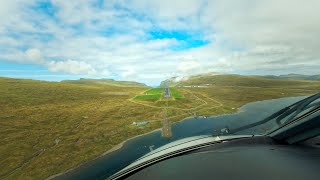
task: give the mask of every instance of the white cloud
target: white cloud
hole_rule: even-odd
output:
[[[56,72],[60,72],[73,74],[92,75],[103,75],[107,76],[111,74],[106,70],[100,71],[99,71],[94,68],[89,64],[86,63],[86,62],[71,60],[67,60],[65,61],[52,61],[47,64],[49,71]]]
[[[142,0],[107,0],[101,5],[97,5],[96,1],[83,0],[77,1],[52,0],[54,11],[53,17],[32,8],[38,1],[0,1],[0,60],[9,60],[17,62],[41,64],[51,71],[75,74],[98,75],[108,75],[113,74],[122,79],[139,80],[155,83],[162,79],[175,75],[181,76],[195,73],[215,71],[223,72],[276,74],[293,72],[300,73],[318,73],[320,61],[320,39],[317,38],[320,31],[319,11],[320,1],[314,0],[307,1],[289,0],[259,0],[255,1],[247,0],[236,1],[226,0],[201,1],[195,0],[186,1],[182,0],[160,0],[156,1]],[[171,48],[185,43],[174,38],[160,39],[152,39],[147,32],[154,29],[181,30],[188,32],[201,32],[210,43],[198,48],[175,51]]]
[[[32,49],[28,49],[25,53],[26,55],[26,59],[30,61],[29,62],[40,64],[44,62],[43,57],[39,49],[34,48],[30,48]]]
[[[54,5],[57,10],[57,14],[56,15],[63,23],[70,24],[72,25],[82,23],[80,24],[88,25],[88,26],[94,21],[98,21],[102,19],[107,18],[106,19],[113,15],[113,13],[109,11],[103,11],[98,8],[93,4],[97,1],[87,0],[79,0],[76,2],[72,1],[58,0],[51,0],[52,4]]]
[[[184,61],[178,64],[177,70],[183,73],[184,74],[189,73],[187,74],[192,73],[192,71],[196,70],[201,66],[200,63],[194,60],[192,61]]]
[[[138,73],[135,68],[136,67],[130,66],[125,66],[121,68],[120,76],[125,79],[130,79],[128,78],[132,79],[137,76],[137,72]]]
[[[209,29],[214,29],[216,34],[209,36],[222,46],[232,49],[241,49],[239,56],[232,56],[233,52],[229,52],[230,55],[225,56],[227,60],[232,66],[234,70],[243,72],[248,71],[263,71],[271,73],[279,73],[278,67],[282,67],[283,73],[294,72],[302,73],[315,72],[310,66],[303,66],[309,63],[314,64],[315,68],[319,62],[320,55],[318,48],[320,45],[320,39],[316,38],[320,29],[319,12],[317,8],[320,4],[318,0],[312,0],[307,2],[295,0],[266,0],[252,1],[248,0],[236,1],[209,1],[204,13],[201,17],[202,22],[207,24]],[[302,66],[297,69],[297,63]]]

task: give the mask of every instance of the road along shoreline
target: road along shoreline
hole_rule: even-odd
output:
[[[149,132],[147,132],[143,134],[137,135],[123,141],[117,145],[101,154],[98,156],[90,160],[86,161],[85,161],[74,167],[68,170],[51,176],[45,179],[53,179],[57,178],[62,175],[67,174],[67,173],[76,169],[82,166],[91,161],[93,161],[103,156],[105,156],[112,152],[113,152],[122,148],[125,143],[136,138],[150,134],[157,131],[161,131],[161,128],[157,128]],[[209,115],[209,117],[214,116],[216,117],[228,115],[240,113],[246,111],[242,108],[245,106],[249,104],[264,101],[269,101],[267,100],[258,100],[260,101],[252,102],[243,105],[239,108],[237,108],[235,112],[225,113],[221,114],[217,114]],[[191,118],[194,118],[194,116],[188,116],[184,118],[183,118],[180,120],[173,123],[174,124],[178,123]],[[274,99],[269,99],[272,100],[276,100]],[[278,98],[281,99],[283,98]]]
[[[62,175],[67,174],[67,173],[76,169],[82,166],[91,161],[93,161],[103,156],[107,155],[112,152],[113,152],[122,148],[125,143],[133,139],[137,138],[141,136],[147,135],[157,131],[161,131],[161,128],[157,128],[159,129],[155,129],[149,132],[144,133],[144,134],[137,135],[128,139],[125,140],[118,144],[112,148],[108,150],[96,157],[87,161],[85,161],[74,167],[66,171],[56,174],[50,176],[45,180],[51,180],[56,178]]]
[[[157,128],[149,132],[147,132],[143,134],[137,135],[123,141],[112,148],[108,150],[96,157],[87,161],[85,161],[74,167],[66,171],[56,174],[50,176],[45,180],[51,180],[59,177],[60,176],[67,174],[67,173],[72,171],[82,166],[91,161],[93,161],[103,156],[107,155],[112,152],[116,151],[122,148],[124,144],[131,140],[132,140],[139,137],[143,136],[159,131],[161,131],[161,128]],[[177,121],[176,121],[172,124],[178,123],[191,118],[194,118],[194,116],[189,116]],[[223,115],[231,114],[239,112],[241,111],[238,110],[237,112],[233,112],[225,114],[220,114]],[[214,116],[218,116],[216,115],[211,115]]]

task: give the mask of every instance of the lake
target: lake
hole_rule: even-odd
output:
[[[290,97],[288,98],[284,98],[254,102],[245,105],[241,107],[238,113],[215,116],[211,116],[207,118],[188,118],[172,125],[172,138],[163,138],[160,131],[156,131],[142,136],[137,137],[128,141],[119,149],[98,158],[94,160],[90,161],[71,171],[53,179],[75,179],[79,180],[84,179],[104,179],[125,167],[135,160],[149,152],[150,152],[150,148],[154,149],[171,142],[183,138],[200,135],[209,135],[214,133],[225,127],[232,128],[258,121],[263,119],[280,109],[306,97]],[[261,134],[265,130],[262,128],[254,128],[242,133],[251,134]]]

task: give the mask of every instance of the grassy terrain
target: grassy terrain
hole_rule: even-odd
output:
[[[130,87],[138,87],[145,86],[144,84],[136,82],[128,81],[116,81],[112,79],[91,79],[81,78],[78,80],[65,80],[61,82],[65,83],[74,84],[93,85],[109,85],[113,86]]]
[[[185,97],[175,88],[169,88],[170,94],[170,95],[176,99],[181,99]]]
[[[230,75],[224,75],[204,76],[199,75],[197,76],[191,76],[188,80],[177,82],[168,83],[175,86],[181,86],[200,85],[209,84],[212,86],[234,86],[232,87],[239,86],[252,87],[275,88],[290,88],[294,89],[305,88],[317,90],[320,88],[319,83],[319,81],[294,80],[276,79],[272,79],[256,76],[252,76]]]
[[[285,75],[281,75],[277,76],[271,75],[263,76],[261,77],[272,79],[284,79],[291,80],[289,79],[294,80],[315,80],[319,81],[320,79],[320,74],[316,75],[309,75],[293,74],[289,74]]]
[[[158,117],[162,116],[162,110],[143,106],[139,106],[127,100],[138,94],[146,90],[148,87],[128,87],[110,86],[82,85],[62,83],[45,82],[29,80],[21,80],[5,78],[0,78],[0,179],[43,179],[56,173],[62,172],[77,165],[82,162],[92,159],[126,139],[151,130],[160,127],[160,123],[153,123],[143,127],[139,127],[131,126],[132,122],[142,120]],[[127,92],[126,95],[118,95],[112,92]]]
[[[162,96],[164,89],[165,88],[154,88],[150,89],[144,92],[143,94],[146,95],[152,95],[161,94]]]
[[[152,95],[138,95],[133,99],[138,100],[150,100],[154,101],[159,99],[163,96],[160,94],[154,94]]]
[[[148,120],[161,120],[164,116],[164,111],[166,107],[168,117],[172,122],[177,121],[194,114],[217,114],[233,112],[246,103],[261,100],[292,96],[309,95],[320,91],[320,82],[310,81],[278,80],[232,75],[214,76],[191,78],[187,81],[181,82],[174,88],[170,88],[170,94],[176,98],[168,101],[161,100],[163,89],[150,89],[145,86],[124,86],[96,83],[81,83],[51,82],[0,78],[0,179],[43,179],[57,173],[63,172],[84,162],[93,159],[126,139],[161,127],[161,121],[150,122],[145,126],[132,126],[133,122]],[[183,85],[199,85],[208,83],[213,85],[201,88],[187,88]],[[138,99],[133,98],[140,96],[153,96],[157,94],[158,100]]]
[[[160,99],[163,95],[163,93],[164,89],[162,88],[152,88],[147,90],[146,90],[143,94],[135,96],[134,99],[137,100],[148,100],[155,101]]]
[[[138,95],[133,99],[138,100],[148,100],[155,101],[159,100],[163,97],[164,93],[164,88],[153,88],[143,92],[143,94],[142,95]],[[169,88],[170,94],[172,98],[177,99],[182,99],[183,97],[183,95],[175,88]]]
[[[320,92],[320,82],[318,81],[271,79],[262,77],[254,76],[228,75],[207,75],[201,75],[193,76],[179,82],[175,81],[166,80],[166,84],[170,84],[171,86],[175,86],[178,91],[186,91],[193,94],[207,102],[207,104],[196,110],[197,113],[202,114],[219,114],[223,111],[228,112],[236,111],[236,109],[249,102],[292,96],[296,96],[309,95]],[[224,106],[219,106],[219,108],[215,108],[217,102],[221,103]]]

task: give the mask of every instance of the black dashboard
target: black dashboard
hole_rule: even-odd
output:
[[[126,176],[126,179],[135,179],[139,180],[150,179],[238,179],[289,179],[316,180],[320,180],[320,138],[318,137],[311,139],[302,143],[291,145],[280,143],[266,136],[257,137],[234,140],[217,144],[204,148],[193,151],[155,163],[137,172],[132,173]]]

